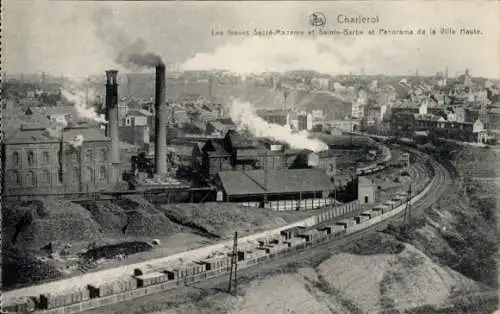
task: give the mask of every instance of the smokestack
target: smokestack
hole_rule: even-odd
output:
[[[166,130],[167,120],[165,106],[165,98],[166,94],[165,87],[166,82],[165,69],[165,65],[161,63],[156,66],[155,96],[155,159],[156,175],[160,176],[166,174],[167,170],[167,159]]]
[[[106,136],[111,137],[111,163],[113,164],[113,168],[119,166],[120,162],[119,141],[118,114],[118,89],[117,78],[118,70],[107,70],[106,73],[106,118],[108,122],[106,126]],[[117,177],[113,177],[113,181],[114,179]]]
[[[212,104],[214,103],[213,98],[213,74],[210,74],[208,80],[208,95],[210,104]]]

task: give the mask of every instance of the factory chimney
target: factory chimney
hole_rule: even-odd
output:
[[[167,157],[166,132],[167,120],[165,104],[166,85],[165,64],[161,63],[156,66],[155,98],[155,159],[156,175],[159,176],[165,175],[167,171]]]
[[[106,136],[111,137],[111,161],[113,170],[113,175],[112,179],[115,183],[118,179],[119,174],[120,156],[119,146],[118,109],[118,87],[117,78],[118,70],[108,70],[106,73],[106,118],[108,122],[106,126]]]
[[[210,104],[211,105],[213,105],[214,102],[213,97],[213,76],[212,72],[209,76],[208,81],[208,96]]]

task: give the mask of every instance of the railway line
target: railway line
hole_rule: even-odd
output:
[[[258,264],[239,270],[239,276],[243,281],[268,274],[276,274],[277,270],[289,271],[287,265],[307,263],[319,263],[330,255],[341,251],[374,232],[384,230],[390,224],[401,224],[404,217],[404,211],[388,219],[370,226],[364,229],[323,242],[286,252],[265,263]],[[148,311],[153,311],[170,306],[179,300],[183,300],[221,291],[221,288],[225,288],[228,278],[226,273],[222,275],[195,282],[156,294],[150,295],[129,301],[91,310],[83,313],[133,313],[135,308],[140,304],[141,312]],[[425,209],[432,205],[445,193],[450,189],[453,178],[445,167],[433,160],[429,160],[434,170],[435,175],[425,196],[412,205],[412,219],[416,220],[424,213]],[[411,151],[422,158],[426,158],[426,155],[416,151]]]

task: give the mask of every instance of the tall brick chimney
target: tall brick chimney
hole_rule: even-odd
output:
[[[112,180],[116,182],[119,178],[120,153],[119,146],[119,129],[118,125],[119,121],[118,110],[118,87],[117,78],[118,70],[108,70],[106,73],[106,117],[107,121],[106,130],[106,136],[111,137],[111,162],[113,166],[112,173],[113,171],[113,176]]]
[[[166,143],[167,139],[166,132],[167,122],[165,96],[166,98],[166,82],[165,65],[161,63],[156,66],[155,96],[155,159],[156,175],[159,176],[165,175],[167,171],[167,145]]]

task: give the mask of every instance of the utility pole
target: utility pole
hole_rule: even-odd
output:
[[[264,166],[264,207],[265,207],[268,201],[267,193],[268,189],[268,152],[266,148],[264,162],[263,168]]]
[[[237,244],[238,234],[236,231],[234,235],[234,240],[233,249],[231,257],[231,265],[229,282],[228,289],[228,293],[231,293],[232,289],[232,284],[234,280],[234,295],[236,295],[237,291],[237,271],[238,255]],[[234,268],[234,272],[233,274],[233,270]]]
[[[408,192],[407,202],[404,215],[404,222],[406,231],[408,231],[410,222],[411,222],[411,205],[412,191],[411,184],[410,184]]]

